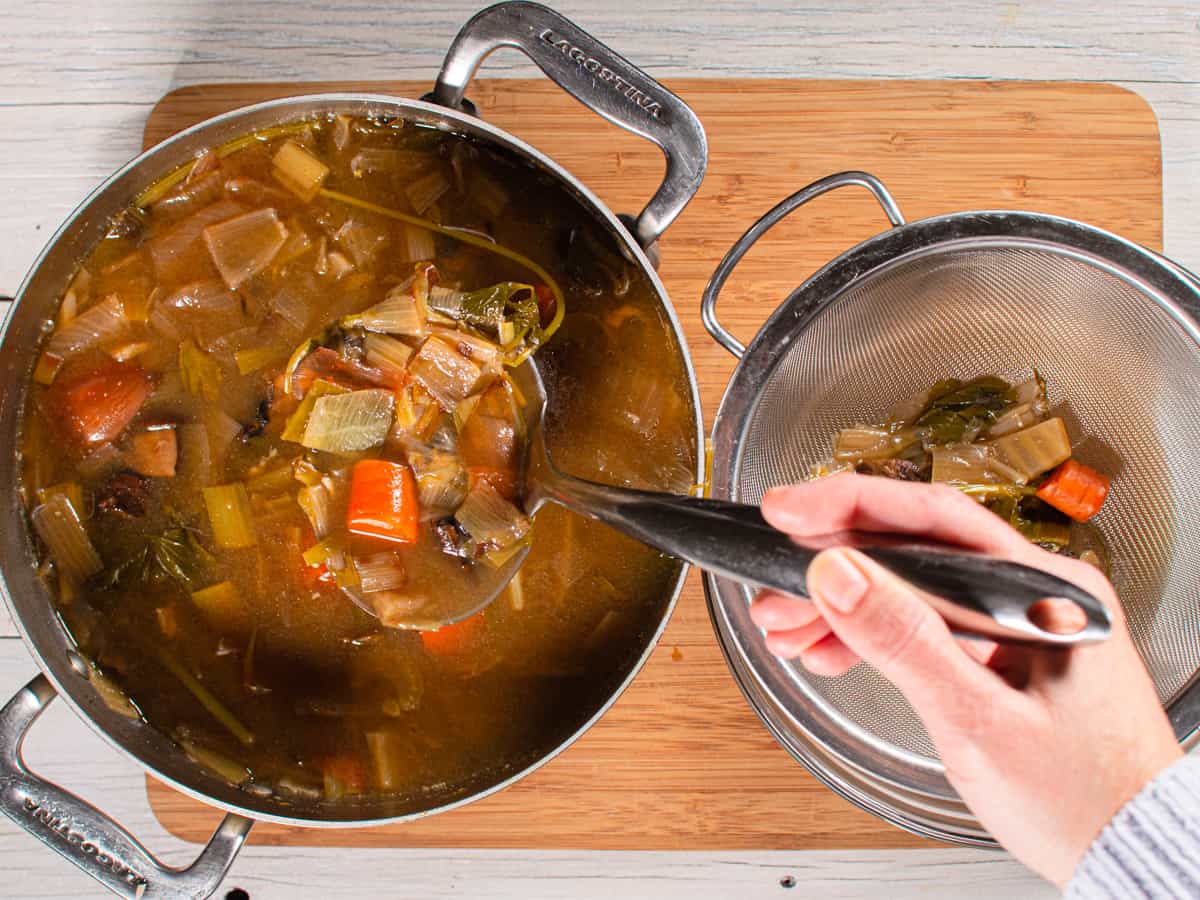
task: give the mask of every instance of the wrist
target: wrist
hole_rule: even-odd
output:
[[[1158,758],[1163,767],[1152,772],[1115,811],[1084,850],[1064,888],[1067,899],[1120,897],[1125,900],[1171,896],[1191,896],[1191,887],[1200,885],[1200,859],[1194,859],[1192,854],[1178,852],[1175,842],[1183,832],[1197,832],[1200,828],[1200,758],[1183,756],[1182,752],[1177,752],[1168,759],[1165,754]]]

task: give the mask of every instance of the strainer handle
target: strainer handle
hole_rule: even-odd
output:
[[[860,186],[869,191],[879,204],[892,226],[905,225],[905,220],[896,202],[879,179],[864,171],[847,171],[828,176],[810,184],[782,201],[754,223],[730,249],[715,270],[703,294],[701,312],[703,325],[713,339],[738,359],[745,353],[745,346],[719,322],[716,312],[717,299],[731,272],[755,243],[769,230],[790,213],[814,199],[832,190],[848,186]]]

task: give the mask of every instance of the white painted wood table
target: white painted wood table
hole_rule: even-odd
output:
[[[0,59],[0,293],[13,293],[44,240],[92,187],[139,149],[142,126],[152,105],[169,89],[200,82],[433,77],[454,31],[478,6],[473,0],[448,0],[427,4],[377,2],[130,0],[102,3],[83,0],[5,0]],[[555,5],[655,76],[1023,78],[1112,81],[1141,93],[1157,112],[1162,133],[1166,252],[1200,270],[1200,3],[1133,0],[1123,3],[956,0],[952,2],[833,0],[804,7],[773,0],[758,3],[570,0]],[[685,853],[456,851],[249,847],[240,856],[223,890],[241,886],[253,899],[364,896],[529,898],[858,898],[1051,898],[1056,893],[1003,854],[960,850]],[[141,771],[120,757],[58,703],[35,728],[27,749],[33,765],[114,815],[171,864],[189,860],[198,849],[167,835],[149,811]],[[0,894],[16,897],[72,897],[100,895],[93,882],[5,820],[0,821]],[[0,696],[6,699],[36,671],[6,614],[0,611]],[[488,76],[534,74],[517,54],[500,54],[486,64]]]

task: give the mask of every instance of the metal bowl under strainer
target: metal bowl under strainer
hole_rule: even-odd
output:
[[[906,223],[882,183],[866,173],[848,172],[818,181],[784,201],[754,225],[721,262],[704,296],[703,318],[710,335],[740,359],[714,422],[711,493],[715,497],[757,503],[768,487],[806,479],[810,465],[827,457],[834,432],[853,423],[878,421],[896,401],[919,394],[940,378],[997,374],[1017,381],[1036,369],[1046,377],[1053,409],[1066,420],[1081,460],[1114,475],[1111,497],[1096,521],[1112,554],[1111,576],[1125,607],[1130,629],[1181,742],[1189,743],[1200,723],[1200,562],[1200,331],[1192,317],[1200,310],[1200,282],[1184,269],[1143,248],[1082,223],[1028,212],[978,210]],[[865,663],[840,678],[821,678],[769,655],[748,615],[749,589],[709,574],[704,580],[714,627],[735,677],[769,730],[800,762],[845,798],[909,831],[952,842],[980,845],[995,844],[950,786],[927,733],[899,691]],[[716,319],[716,296],[739,259],[775,222],[821,193],[855,184],[873,193],[894,227],[831,261],[787,298],[745,349]]]

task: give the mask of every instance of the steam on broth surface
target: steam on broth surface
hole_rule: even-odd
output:
[[[546,175],[470,139],[401,122],[337,116],[287,125],[211,150],[140,197],[85,260],[69,285],[35,371],[22,424],[22,484],[41,567],[68,630],[95,667],[94,681],[111,706],[151,722],[206,768],[235,784],[306,803],[385,803],[390,813],[432,806],[499,780],[541,756],[584,723],[626,675],[659,623],[678,565],[598,524],[549,507],[531,524],[520,511],[521,398],[506,371],[535,351],[556,401],[548,426],[553,453],[567,471],[616,483],[681,491],[692,485],[696,450],[681,350],[673,345],[650,286],[580,203]],[[499,563],[532,540],[532,550],[516,581],[483,613],[435,631],[440,601],[460,591],[491,592]]]

